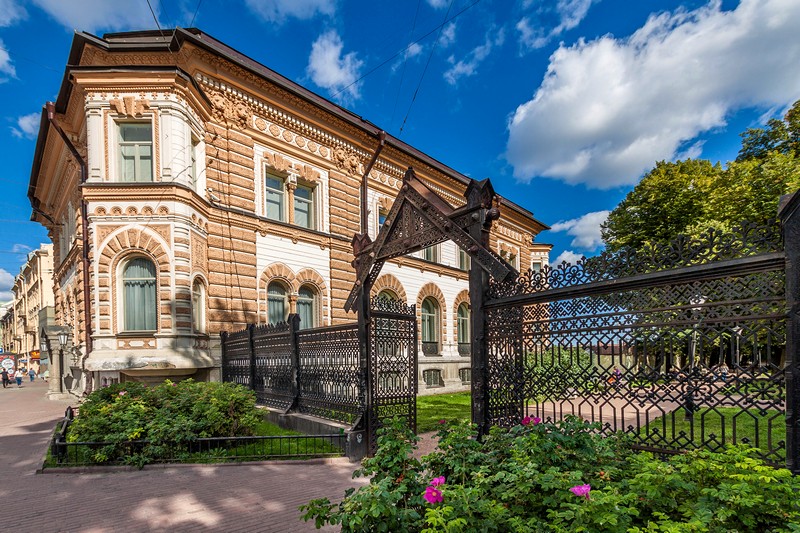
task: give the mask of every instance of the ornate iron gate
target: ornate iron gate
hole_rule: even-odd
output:
[[[572,414],[600,424],[602,433],[622,431],[630,435],[638,447],[665,454],[699,447],[718,451],[729,443],[746,443],[759,448],[762,458],[775,465],[787,464],[787,412],[786,377],[798,374],[793,357],[787,357],[787,310],[784,254],[779,223],[761,227],[746,225],[731,233],[708,232],[700,240],[681,237],[670,244],[641,251],[626,250],[527,274],[511,282],[491,282],[486,303],[488,424],[506,426],[517,424],[524,415],[554,422]]]
[[[387,420],[396,417],[405,418],[412,429],[416,432],[417,359],[418,355],[417,338],[416,305],[409,306],[402,302],[376,296],[371,299],[369,338],[370,355],[368,364],[369,380],[368,400],[369,412],[367,422],[370,448],[374,453],[376,442],[375,430]]]

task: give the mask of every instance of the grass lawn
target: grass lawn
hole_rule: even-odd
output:
[[[434,431],[438,430],[440,420],[445,419],[450,420],[455,419],[470,420],[471,416],[471,392],[458,392],[454,393],[420,396],[417,397],[417,432],[422,433]]]
[[[786,439],[784,414],[774,410],[768,410],[763,413],[755,409],[744,411],[738,408],[700,409],[694,413],[693,422],[686,420],[684,409],[679,409],[654,421],[641,429],[639,433],[645,444],[663,445],[674,440],[687,444],[691,442],[695,445],[713,449],[724,444],[741,443],[743,438],[747,438],[751,446],[757,447],[767,454],[774,452],[774,460],[785,460],[785,447],[778,444]]]

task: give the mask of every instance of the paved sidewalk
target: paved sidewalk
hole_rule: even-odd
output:
[[[367,481],[350,479],[357,465],[343,459],[313,464],[298,462],[271,464],[182,466],[149,468],[140,471],[82,474],[35,473],[41,466],[53,429],[69,403],[46,399],[47,384],[37,378],[36,382],[0,389],[0,523],[4,531],[23,532],[143,532],[148,531],[237,532],[295,532],[316,531],[313,522],[302,522],[297,507],[311,499],[325,496],[335,501],[343,497],[345,489]],[[333,527],[322,531],[336,531]]]

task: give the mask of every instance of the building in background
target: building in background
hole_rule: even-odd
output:
[[[367,179],[368,232],[376,235],[409,167],[452,205],[459,206],[470,179],[356,116],[195,29],[108,34],[101,38],[77,32],[57,101],[43,110],[29,189],[34,218],[50,230],[55,246],[55,318],[68,329],[79,369],[76,392],[120,380],[157,381],[167,378],[219,379],[219,332],[284,320],[289,313],[299,313],[302,328],[354,321],[342,308],[355,279],[350,239],[361,230],[362,180]],[[374,286],[375,293],[416,305],[420,329],[420,389],[460,388],[470,381],[467,257],[451,242],[388,263]],[[518,270],[547,264],[550,246],[533,241],[546,227],[523,208],[502,199],[500,221],[494,225],[490,245]]]
[[[15,279],[12,289],[13,298],[11,302],[3,306],[3,313],[0,323],[2,330],[2,344],[4,353],[15,354],[16,366],[34,369],[38,373],[48,362],[46,355],[42,361],[40,351],[42,329],[53,325],[54,317],[53,308],[54,304],[53,277],[53,244],[41,244],[39,249],[28,253],[26,260]]]

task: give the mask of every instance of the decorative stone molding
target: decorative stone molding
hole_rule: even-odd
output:
[[[227,94],[213,89],[209,97],[212,103],[212,116],[216,122],[231,124],[243,129],[248,128],[251,124],[253,114],[249,104],[239,99],[235,100]]]
[[[191,263],[192,270],[195,272],[202,272],[207,278],[207,272],[206,267],[208,263],[208,245],[207,240],[200,237],[195,232],[191,232],[190,235]]]
[[[123,97],[109,100],[109,103],[116,113],[124,116],[137,118],[142,116],[145,110],[150,110],[150,104],[148,100],[144,99],[136,99],[132,96],[125,96]]]
[[[375,296],[384,290],[391,290],[402,302],[407,303],[408,301],[406,292],[400,281],[394,276],[394,275],[386,273],[380,276],[373,285],[371,292],[371,296]]]
[[[354,150],[349,150],[341,146],[338,146],[333,151],[333,161],[337,168],[350,175],[356,175],[363,174],[363,166],[362,161],[358,154]]]
[[[162,241],[160,235],[156,236],[152,226],[145,229],[120,227],[115,236],[98,249],[97,272],[99,278],[105,278],[111,280],[111,323],[114,331],[120,331],[121,327],[118,322],[117,311],[118,306],[113,303],[118,301],[116,271],[119,263],[132,255],[143,255],[151,259],[156,267],[156,286],[161,287],[161,275],[171,272],[171,264],[168,252],[168,240]],[[158,304],[156,324],[161,324],[162,305]],[[101,316],[100,319],[109,317]]]
[[[379,208],[387,212],[391,210],[393,203],[392,199],[388,197],[382,197],[378,200]]]

